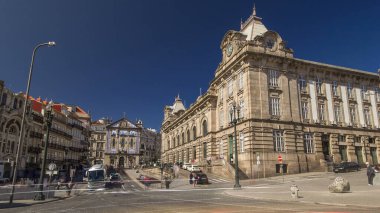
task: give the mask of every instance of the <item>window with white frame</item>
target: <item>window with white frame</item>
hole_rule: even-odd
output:
[[[356,107],[354,106],[350,106],[350,116],[352,124],[356,123]]]
[[[233,79],[231,79],[228,83],[228,95],[229,97],[232,96],[233,92]]]
[[[322,89],[322,80],[319,78],[317,78],[316,85],[318,95],[319,94],[323,94]]]
[[[240,108],[240,118],[244,118],[245,114],[245,104],[243,99],[242,98],[239,102]]]
[[[367,93],[367,89],[365,85],[362,85],[361,88],[361,96],[363,100],[368,100]]]
[[[224,124],[224,112],[222,107],[219,112],[219,126],[222,128]]]
[[[277,152],[283,152],[285,151],[285,147],[283,139],[283,132],[280,130],[273,130],[273,134],[274,150]]]
[[[347,85],[347,92],[348,98],[353,98],[353,96],[352,93],[353,95],[352,90],[352,86],[350,82],[348,82]]]
[[[334,96],[338,96],[338,85],[337,81],[333,81],[332,90],[333,90],[333,94]]]
[[[314,145],[312,135],[311,133],[305,133],[304,136],[304,141],[305,153],[314,153]]]
[[[277,87],[278,85],[278,71],[270,69],[269,72],[269,85],[273,87]]]
[[[340,122],[341,118],[340,120],[341,109],[340,111],[340,105],[334,105],[334,112],[335,120],[337,123]]]
[[[303,76],[300,76],[299,79],[300,90],[303,91],[307,90],[306,89],[306,81]]]
[[[306,101],[302,101],[301,104],[302,118],[304,119],[308,119],[308,102]]]
[[[276,97],[272,97],[270,98],[270,102],[271,106],[270,104],[271,110],[270,108],[271,114],[271,115],[278,116],[280,116],[280,98]]]
[[[239,134],[240,148],[241,152],[244,152],[245,148],[245,139],[244,134],[245,133],[241,132]]]
[[[242,90],[244,85],[243,78],[243,72],[240,72],[238,77],[239,81],[238,82],[239,90]]]
[[[365,108],[364,111],[364,117],[365,123],[367,126],[370,125],[370,113],[368,108]]]
[[[319,110],[319,119],[320,121],[324,121],[325,119],[324,115],[325,113],[325,105],[322,103],[320,103],[318,108]]]

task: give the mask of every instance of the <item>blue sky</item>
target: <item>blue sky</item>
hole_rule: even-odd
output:
[[[31,88],[31,95],[69,104],[77,104],[90,111],[93,119],[107,116],[115,120],[121,117],[124,111],[130,120],[142,119],[145,126],[159,129],[163,118],[163,107],[172,103],[178,92],[188,106],[198,97],[200,88],[205,91],[213,77],[215,70],[221,59],[220,43],[225,33],[230,29],[239,30],[241,18],[246,19],[252,12],[253,0],[207,0],[178,1],[174,0],[145,0],[125,1],[69,0],[64,1],[52,0],[0,0],[0,78],[6,82],[6,86],[16,92],[25,91],[32,50],[36,44],[52,40],[56,41],[57,46],[53,48],[41,48],[37,54]],[[261,17],[267,28],[278,32],[295,52],[295,57],[374,72],[380,67],[380,1],[372,0],[362,1],[256,0],[257,15]]]

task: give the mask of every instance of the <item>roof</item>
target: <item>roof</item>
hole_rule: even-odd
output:
[[[262,22],[262,18],[256,16],[256,9],[254,5],[253,10],[253,11],[250,17],[243,23],[241,23],[241,28],[240,32],[245,35],[247,36],[246,39],[247,40],[254,40],[255,37],[259,35],[263,35],[264,33],[268,31],[264,24]]]

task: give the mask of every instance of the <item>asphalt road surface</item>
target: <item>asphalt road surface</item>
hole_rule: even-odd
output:
[[[354,212],[378,212],[378,209],[358,207],[332,206],[294,202],[282,202],[264,201],[234,197],[224,194],[224,190],[212,189],[196,189],[192,190],[178,190],[148,191],[112,190],[98,191],[91,194],[84,194],[64,200],[41,204],[0,210],[0,212],[10,212],[15,213],[22,212],[26,213],[37,212],[45,213],[49,212],[62,213],[85,213],[89,212],[94,213],[103,213],[110,212],[114,213],[123,212],[192,212],[261,212]]]

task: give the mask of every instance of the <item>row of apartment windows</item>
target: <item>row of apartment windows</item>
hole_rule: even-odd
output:
[[[192,141],[196,139],[197,137],[197,129],[195,125],[192,130],[192,134],[190,134],[190,130],[187,130],[186,135],[186,139],[185,137],[185,133],[183,132],[180,138],[180,134],[175,137],[173,137],[172,142],[169,139],[168,142],[167,147],[169,148],[173,148],[183,144],[183,143]],[[208,124],[206,120],[205,119],[202,123],[202,136],[206,136],[208,133]]]
[[[286,149],[284,139],[283,131],[279,130],[274,130],[273,133],[273,139],[274,151],[277,152],[285,152]],[[303,137],[304,143],[304,149],[305,153],[314,153],[315,151],[314,143],[313,141],[312,134],[310,133],[305,133]]]

